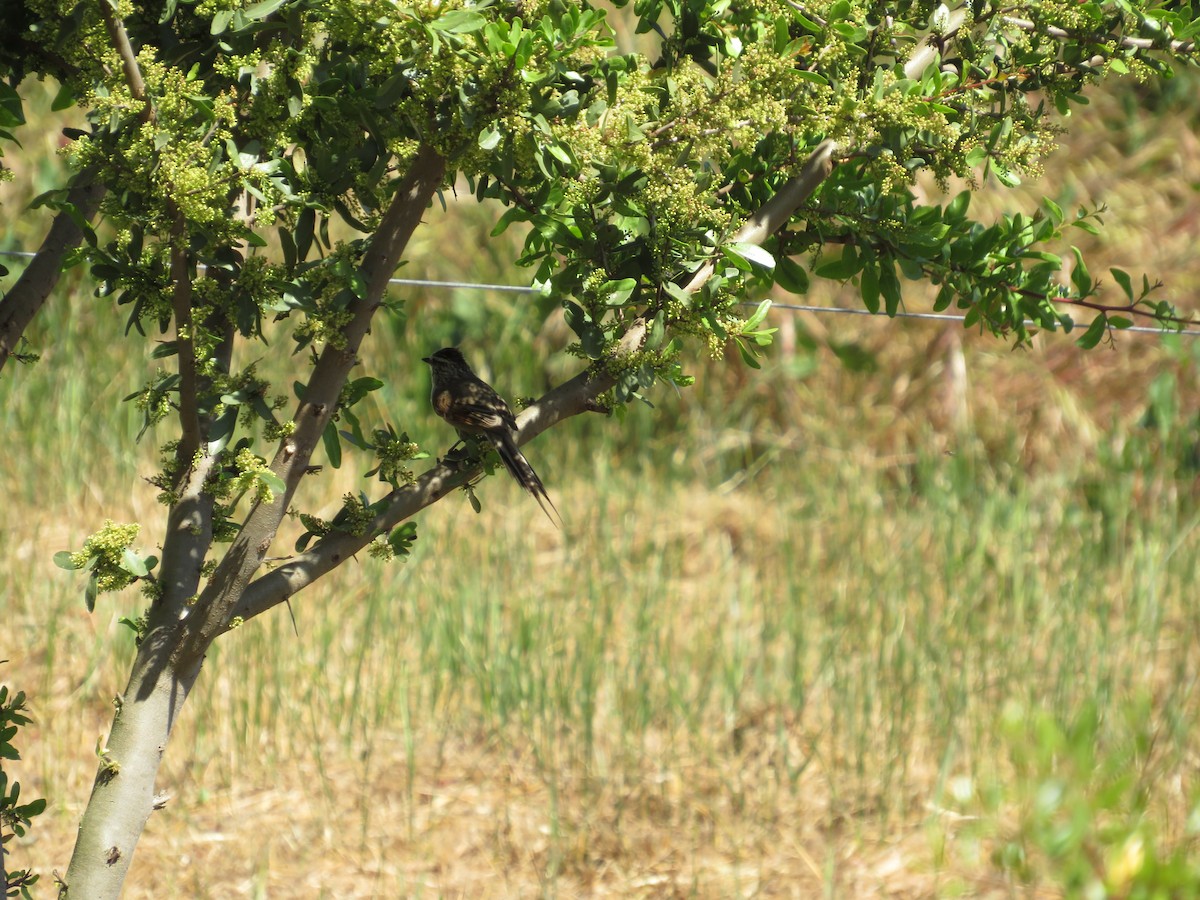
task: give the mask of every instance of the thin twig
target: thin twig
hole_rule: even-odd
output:
[[[142,102],[143,106],[140,115],[144,122],[151,123],[155,118],[155,112],[148,98],[144,81],[138,62],[122,20],[117,16],[115,6],[108,0],[100,0],[100,4],[110,38],[121,59],[126,82],[134,99]]]

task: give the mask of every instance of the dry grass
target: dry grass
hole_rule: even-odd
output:
[[[973,897],[1009,890],[987,863],[956,855],[958,819],[944,786],[951,775],[979,779],[1008,768],[994,719],[1007,701],[1067,712],[1102,690],[1115,701],[1156,690],[1156,722],[1196,721],[1195,700],[1182,687],[1200,675],[1187,649],[1200,633],[1188,599],[1199,550],[1195,520],[1175,557],[1162,558],[1167,528],[1147,528],[1109,565],[1087,547],[1100,541],[1101,522],[1065,497],[963,498],[951,468],[932,468],[925,491],[888,493],[886,476],[853,464],[818,466],[795,480],[763,476],[730,493],[617,477],[555,485],[569,528],[559,535],[510,484],[487,484],[482,518],[457,497],[422,518],[424,550],[405,568],[363,563],[295,604],[299,639],[283,609],[238,631],[216,651],[168,752],[160,784],[173,798],[146,831],[127,886],[129,897],[662,896],[931,896],[964,890]],[[27,787],[59,800],[19,853],[46,872],[64,865],[93,766],[89,751],[103,733],[129,650],[109,600],[90,618],[61,581],[19,618],[33,636],[51,614],[56,622],[51,640],[12,660],[34,699],[39,725],[26,736]],[[1155,763],[1161,820],[1176,829],[1188,813],[1192,761],[1176,748]],[[451,539],[468,542],[465,564],[447,572],[440,551]],[[1183,749],[1195,739],[1188,725],[1163,745]],[[36,554],[43,561],[55,547],[56,534]]]

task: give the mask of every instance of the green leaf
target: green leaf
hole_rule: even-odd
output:
[[[757,360],[752,352],[741,339],[735,337],[735,343],[745,364],[754,369],[761,369],[761,365]]]
[[[942,215],[943,222],[950,224],[958,224],[964,221],[968,210],[971,198],[971,192],[964,190],[957,195],[946,207]]]
[[[286,270],[291,273],[297,262],[297,248],[291,231],[285,227],[282,226],[277,229],[280,243],[280,247],[284,257],[284,262]]]
[[[501,133],[497,124],[493,124],[479,133],[478,144],[481,149],[489,151],[494,149],[499,145],[501,138]]]
[[[863,261],[853,246],[846,246],[840,258],[827,261],[816,268],[816,274],[820,277],[843,282],[848,280],[863,269]]]
[[[447,13],[430,23],[431,28],[446,34],[463,34],[475,32],[483,28],[487,23],[487,19],[480,13],[464,9],[457,9]]]
[[[568,325],[580,339],[581,349],[590,359],[598,359],[602,353],[604,345],[604,335],[591,318],[577,303],[567,300],[564,304],[564,315]]]
[[[372,392],[384,388],[384,382],[373,376],[362,376],[349,382],[347,386],[346,395],[349,399],[346,405],[353,405]]]
[[[752,316],[747,319],[743,326],[742,333],[747,334],[753,333],[765,318],[771,306],[771,299],[764,299],[759,304]]]
[[[411,553],[412,544],[417,540],[417,525],[412,522],[406,522],[391,531],[388,537],[388,542],[396,556],[404,562]]]
[[[847,22],[835,22],[832,26],[832,30],[843,37],[847,42],[854,43],[858,43],[864,40],[867,36],[867,30],[863,27]]]
[[[411,75],[402,71],[398,71],[383,82],[374,95],[374,106],[378,109],[393,109],[399,102],[412,88]]]
[[[954,290],[949,284],[943,284],[939,290],[932,309],[936,312],[940,312],[948,308],[953,300],[954,296]]]
[[[726,330],[719,320],[716,314],[711,311],[708,311],[701,314],[701,318],[703,322],[712,333],[718,338],[722,340],[726,339],[728,335]]]
[[[251,5],[243,10],[243,15],[248,19],[254,21],[264,19],[283,5],[284,0],[262,0]]]
[[[1093,282],[1081,251],[1072,245],[1071,249],[1075,259],[1075,265],[1072,269],[1070,278],[1072,283],[1076,288],[1081,296],[1086,296],[1092,291]]]
[[[1094,319],[1089,326],[1084,334],[1076,340],[1077,345],[1084,349],[1089,349],[1094,348],[1107,333],[1107,318],[1103,313]]]
[[[61,85],[52,102],[51,107],[52,111],[58,112],[71,107],[75,102],[75,95],[73,90],[69,87],[65,85]]]
[[[93,572],[88,581],[85,590],[85,602],[88,613],[94,612],[96,600],[98,593],[98,576]]]
[[[762,247],[754,244],[743,242],[733,242],[726,245],[724,249],[751,264],[772,271],[777,264],[772,254]]]
[[[249,246],[260,248],[268,246],[268,241],[258,233],[250,229],[245,229],[241,234]]]
[[[685,292],[681,286],[673,282],[667,282],[662,285],[667,294],[685,306],[683,308],[690,308],[693,299],[691,294]]]
[[[827,20],[831,22],[841,20],[849,16],[853,8],[850,0],[835,0],[829,7],[826,14]]]
[[[615,307],[624,305],[630,298],[637,286],[637,280],[633,278],[625,278],[619,280],[607,281],[600,285],[599,291],[606,305]]]
[[[297,256],[300,261],[305,260],[310,250],[314,237],[316,218],[316,209],[308,207],[301,211],[297,219],[295,234],[295,241]]]
[[[218,10],[213,17],[210,28],[210,33],[215,36],[223,33],[228,27],[233,18],[234,10]]]
[[[665,312],[660,309],[657,313],[652,321],[646,340],[646,349],[657,349],[663,342],[665,335]]]
[[[285,482],[277,474],[270,470],[263,470],[257,474],[258,479],[269,488],[275,498],[284,494],[286,490]]]
[[[323,445],[331,466],[335,469],[340,468],[342,456],[340,438],[335,424],[331,419],[322,434]]]
[[[993,160],[992,165],[992,172],[999,183],[1007,187],[1015,187],[1020,185],[1021,181],[1020,177],[1007,168]]]
[[[866,309],[873,314],[878,314],[880,290],[878,269],[873,265],[866,265],[863,270],[860,279],[860,291]]]
[[[224,449],[233,433],[237,422],[238,408],[231,405],[217,420],[210,429],[209,435],[210,439],[207,444],[208,453],[217,453]]]
[[[138,578],[142,578],[148,575],[149,571],[143,559],[135,552],[130,548],[126,547],[122,553],[122,557],[119,567],[130,574]]]
[[[65,570],[72,571],[76,570],[76,566],[72,563],[71,559],[73,555],[70,551],[59,551],[54,554],[53,559],[54,564],[58,567]]]
[[[1132,303],[1134,299],[1134,294],[1130,275],[1126,272],[1118,268],[1110,268],[1110,273],[1125,294],[1128,300]]]
[[[776,284],[788,292],[796,294],[807,294],[809,287],[809,277],[807,271],[790,257],[783,256],[776,259],[776,267],[774,272]]]
[[[899,308],[901,297],[900,283],[892,261],[885,260],[880,263],[880,287],[885,303],[885,310],[888,316],[894,318]]]
[[[805,81],[822,86],[828,86],[828,81],[825,77],[818,73],[803,69],[796,69],[790,75],[799,80]]]

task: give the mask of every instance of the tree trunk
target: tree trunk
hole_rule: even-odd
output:
[[[181,398],[180,413],[185,440],[180,445],[181,462],[192,461],[176,487],[180,494],[169,515],[155,600],[125,694],[117,699],[115,716],[60,896],[86,900],[117,900],[137,842],[153,810],[164,803],[154,798],[155,780],[172,728],[202,668],[204,657],[213,640],[230,628],[231,614],[260,567],[324,429],[336,409],[339,394],[357,360],[357,352],[411,236],[445,176],[446,160],[428,145],[422,145],[399,185],[361,266],[367,292],[351,309],[354,318],[343,328],[344,347],[325,347],[293,418],[298,427],[280,443],[272,468],[288,488],[270,500],[256,502],[203,590],[198,593],[203,564],[212,547],[213,499],[208,481],[217,456],[203,451],[208,435],[187,436],[212,424],[196,423],[196,397]],[[180,266],[176,279],[186,276],[186,266]],[[180,289],[177,296],[190,298],[190,292]],[[177,308],[177,316],[191,314]],[[181,368],[192,362],[180,359]]]
[[[137,655],[125,694],[115,700],[118,708],[83,819],[60,897],[78,900],[115,900],[119,897],[137,842],[152,811],[163,804],[154,797],[155,778],[172,728],[201,670],[201,659],[182,667],[172,661],[174,641],[156,641],[148,634]]]

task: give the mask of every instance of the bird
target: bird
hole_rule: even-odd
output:
[[[446,346],[421,360],[432,368],[431,402],[435,412],[456,429],[460,437],[483,436],[489,440],[513,479],[536,500],[543,511],[557,527],[562,521],[541,480],[516,444],[517,428],[515,417],[507,404],[494,389],[475,374],[458,348]]]

